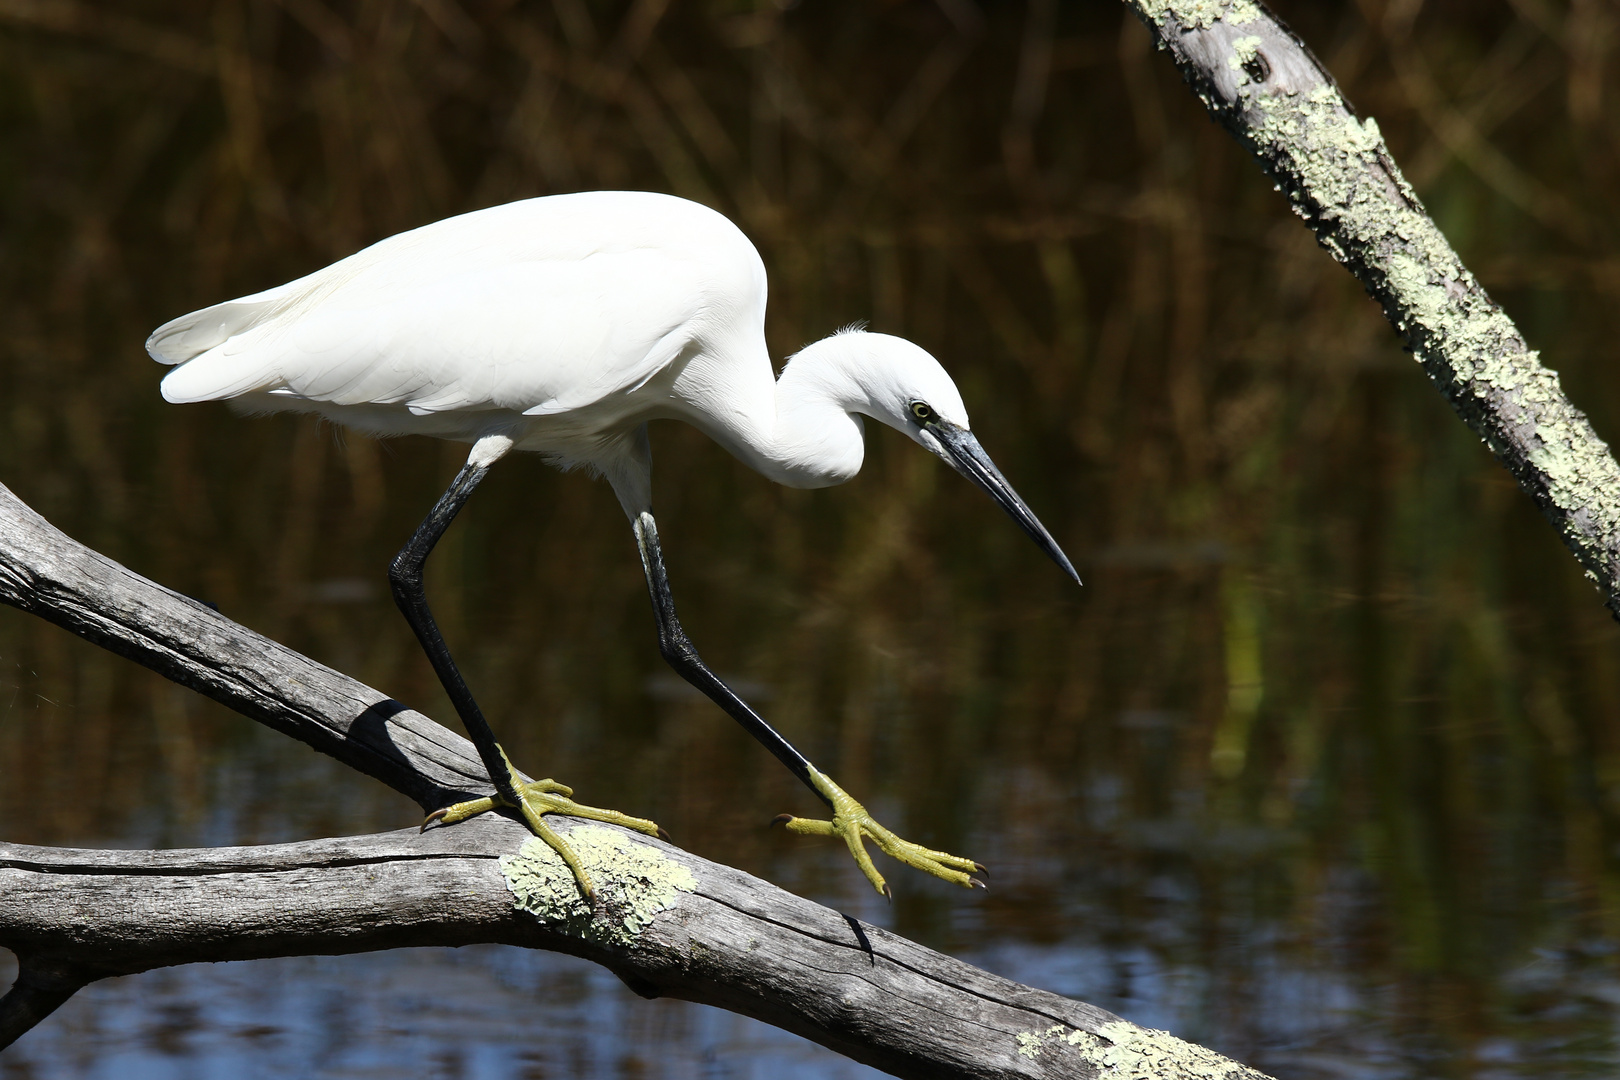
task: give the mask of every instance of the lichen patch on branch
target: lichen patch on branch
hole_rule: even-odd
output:
[[[1073,1051],[1095,1068],[1100,1078],[1154,1077],[1158,1080],[1257,1080],[1264,1075],[1199,1045],[1184,1041],[1164,1031],[1144,1029],[1122,1020],[1102,1025],[1095,1034],[1059,1024],[1040,1031],[1017,1033],[1017,1054],[1033,1060],[1046,1051]]]
[[[1209,29],[1217,20],[1232,25],[1242,25],[1260,19],[1260,11],[1251,0],[1148,0],[1141,6],[1147,15],[1160,22],[1167,14],[1185,29]]]
[[[516,907],[563,931],[601,944],[630,945],[658,913],[673,907],[680,892],[693,892],[697,885],[690,870],[649,843],[638,842],[625,832],[589,823],[567,832],[567,841],[591,877],[608,915],[596,917],[582,896],[574,876],[557,852],[537,838],[529,837],[516,854],[500,857],[501,870]]]

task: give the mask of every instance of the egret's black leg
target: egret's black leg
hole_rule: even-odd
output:
[[[730,715],[803,782],[815,791],[814,768],[806,758],[706,666],[678,621],[653,517],[644,511],[635,521],[635,531],[656,617],[660,652],[668,664],[690,684],[701,691]],[[821,795],[830,808],[832,801]]]
[[[515,805],[518,798],[494,735],[450,653],[426,599],[422,572],[426,559],[488,470],[489,466],[469,461],[459,472],[451,484],[394,559],[389,570],[391,590],[396,603],[415,634],[475,746],[498,793]]]
[[[389,576],[394,599],[417,637],[474,744],[496,790],[496,797],[457,804],[436,812],[427,819],[454,823],[502,805],[516,809],[532,831],[561,855],[587,897],[594,895],[590,879],[572,849],[543,821],[543,814],[557,813],[613,823],[656,836],[662,831],[653,822],[572,802],[572,789],[551,780],[524,782],[507,759],[451,655],[429,607],[423,585],[423,566],[431,551],[489,469],[490,459],[481,461],[475,449],[474,458],[465,465],[392,562]]]
[[[659,648],[663,657],[678,674],[722,708],[802,781],[833,811],[831,822],[781,815],[777,820],[796,833],[843,837],[860,868],[878,891],[888,896],[888,887],[872,863],[861,840],[868,837],[893,858],[958,884],[983,886],[969,873],[985,869],[973,860],[922,847],[902,839],[876,822],[860,804],[811,764],[789,741],[769,724],[706,666],[678,620],[654,521],[649,511],[638,514],[634,527],[658,627]]]

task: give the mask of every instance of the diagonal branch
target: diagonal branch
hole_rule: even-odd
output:
[[[1103,1075],[1264,1080],[1260,1073],[1164,1033],[1144,1030],[1096,1007],[1006,980],[657,840],[596,823],[554,818],[598,886],[597,907],[587,907],[561,858],[513,821],[488,815],[454,827],[256,847],[165,851],[67,850],[0,843],[0,946],[17,953],[20,976],[0,1005],[0,1047],[8,1045],[92,980],[181,963],[496,942],[567,952],[605,965],[644,997],[668,996],[714,1005],[773,1024],[897,1075],[920,1077],[1095,1077]],[[470,743],[384,695],[268,640],[74,542],[0,486],[0,600],[39,615],[366,772],[429,808],[489,788]]]
[[[1548,518],[1620,619],[1620,467],[1584,416],[1564,395],[1556,372],[1543,366],[1520,332],[1461,262],[1405,180],[1372,119],[1358,120],[1331,77],[1305,45],[1257,0],[1124,0],[1146,25],[1211,113],[1257,159],[1322,245],[1366,287],[1460,417],[1481,437]]]
[[[380,692],[239,625],[201,603],[160,586],[68,538],[0,484],[0,601],[33,613],[93,643],[136,662],[377,779],[431,810],[463,798],[489,795],[493,790],[470,742]]]

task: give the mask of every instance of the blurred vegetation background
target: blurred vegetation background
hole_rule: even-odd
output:
[[[877,432],[859,480],[821,493],[776,489],[685,427],[654,427],[660,523],[687,626],[709,660],[815,759],[904,833],[991,863],[994,888],[973,897],[898,873],[893,913],[875,910],[840,853],[765,830],[774,813],[814,809],[789,775],[661,666],[630,533],[606,486],[523,459],[497,469],[429,565],[430,587],[453,647],[515,760],[576,785],[585,800],[655,817],[685,845],[999,969],[1215,1045],[1281,1076],[1611,1075],[1616,1063],[1620,908],[1620,632],[1532,505],[1447,408],[1354,281],[1326,256],[1117,2],[405,0],[0,0],[0,480],[77,539],[452,724],[452,713],[384,588],[384,567],[466,452],[416,439],[380,443],[294,417],[242,419],[221,406],[167,407],[141,341],[166,318],[296,277],[399,230],[506,200],[595,187],[665,190],[722,209],[756,241],[772,276],[768,338],[778,358],[854,319],[921,342],[953,371],[989,451],[1079,565],[1087,587],[1076,593],[984,497],[888,432]],[[1620,10],[1604,0],[1279,0],[1274,4],[1381,129],[1436,221],[1606,436],[1620,409],[1620,126],[1613,102]],[[0,611],[0,816],[8,839],[36,843],[179,845],[262,841],[411,825],[413,806],[255,726],[18,612]],[[628,1074],[679,1075],[678,1035],[660,1028]],[[44,1028],[13,1062],[62,1065]]]

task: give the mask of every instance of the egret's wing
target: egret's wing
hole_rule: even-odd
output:
[[[220,348],[223,363],[266,373],[256,389],[318,402],[399,405],[418,413],[490,409],[550,411],[580,407],[646,380],[674,357],[657,346],[693,320],[696,296],[667,265],[650,274],[646,255],[621,253],[594,259],[584,266],[561,262],[517,263],[465,272],[356,305],[336,296],[303,315],[240,337],[240,353],[232,357],[233,340]],[[187,372],[184,367],[168,378],[176,381]]]
[[[572,410],[643,384],[679,355],[715,298],[732,288],[737,249],[716,248],[716,229],[727,243],[748,242],[721,216],[682,201],[647,195],[605,206],[581,196],[513,204],[453,219],[391,238],[296,282],[185,316],[158,329],[147,345],[155,359],[181,364],[164,379],[163,393],[169,401],[198,401],[261,392],[329,403],[398,405],[419,413],[460,410],[505,409],[537,414]]]

